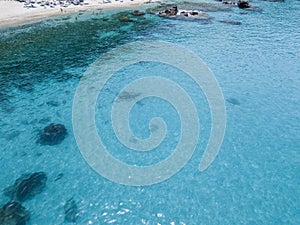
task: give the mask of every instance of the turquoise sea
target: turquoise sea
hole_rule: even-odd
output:
[[[187,21],[162,18],[152,14],[136,17],[132,16],[129,9],[110,11],[95,10],[76,13],[16,27],[0,29],[0,189],[0,206],[10,200],[1,192],[24,174],[43,171],[48,177],[44,191],[21,204],[30,212],[29,225],[51,225],[66,224],[64,208],[66,201],[73,198],[78,206],[78,216],[74,224],[177,224],[300,224],[300,165],[300,1],[290,0],[275,2],[252,0],[251,5],[261,8],[261,12],[243,10],[236,7],[225,6],[215,1],[205,1],[219,7],[204,8],[211,19],[198,21]],[[110,50],[124,44],[143,40],[158,40],[170,42],[193,52],[204,61],[214,74],[224,95],[227,116],[225,136],[218,155],[209,167],[201,173],[198,168],[210,136],[211,123],[210,110],[205,94],[184,72],[168,65],[151,62],[141,62],[118,71],[106,84],[97,99],[96,114],[97,132],[114,157],[131,165],[145,166],[157,163],[169,156],[179,140],[180,128],[180,119],[174,107],[166,101],[156,97],[143,99],[135,105],[129,115],[129,122],[133,133],[140,138],[146,138],[150,135],[149,122],[153,117],[162,117],[168,127],[167,134],[160,146],[149,152],[138,152],[130,150],[119,142],[112,128],[111,109],[113,101],[123,88],[136,79],[146,76],[157,76],[171,79],[186,91],[195,104],[201,126],[199,137],[194,154],[184,167],[172,177],[160,183],[147,186],[127,186],[113,182],[96,173],[83,158],[76,143],[72,121],[73,99],[81,77],[94,61]],[[60,144],[51,146],[37,143],[39,132],[52,123],[63,124],[69,133]],[[239,21],[240,25],[219,22],[225,20]],[[118,19],[124,16],[130,19],[127,23]]]

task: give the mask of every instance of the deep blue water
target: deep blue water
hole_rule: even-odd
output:
[[[213,18],[208,22],[169,20],[150,15],[125,23],[118,20],[119,14],[98,12],[66,16],[19,27],[0,30],[0,164],[1,168],[0,189],[8,187],[25,172],[45,171],[48,176],[46,189],[40,194],[22,204],[32,213],[28,224],[64,224],[64,203],[72,197],[76,200],[79,210],[78,224],[299,224],[299,182],[300,118],[300,63],[300,2],[291,0],[280,3],[254,0],[252,4],[261,8],[263,12],[249,12],[236,8],[226,11],[207,12]],[[149,134],[148,124],[151,118],[161,115],[168,127],[168,135],[158,148],[146,153],[132,152],[119,143],[111,128],[110,111],[112,102],[123,87],[131,81],[144,76],[157,75],[171,79],[183,87],[193,100],[198,111],[201,126],[199,140],[194,154],[182,170],[164,182],[149,186],[134,187],[117,184],[104,178],[92,170],[82,157],[75,141],[72,124],[72,104],[77,85],[90,64],[104,53],[117,46],[133,41],[150,39],[169,41],[191,50],[205,62],[217,78],[225,99],[227,120],[225,137],[219,153],[209,168],[200,173],[198,167],[210,134],[211,122],[208,104],[202,91],[183,72],[169,66],[152,63],[144,63],[132,66],[119,72],[110,80],[98,99],[96,112],[98,132],[115,157],[129,164],[148,165],[158,162],[171,154],[179,138],[180,121],[175,109],[166,101],[156,98],[146,98],[134,106],[129,118],[132,129],[137,137],[146,138]],[[50,123],[63,123],[68,131],[68,136],[60,145],[44,146],[36,143],[38,132]],[[240,20],[241,26],[217,22],[221,20]],[[0,200],[1,205],[9,200],[2,194]],[[61,172],[63,176],[60,180],[54,181]]]

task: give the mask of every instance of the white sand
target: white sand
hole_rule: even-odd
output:
[[[23,24],[30,22],[39,20],[64,13],[75,12],[81,10],[102,8],[103,9],[129,7],[137,7],[142,5],[150,0],[126,0],[120,1],[111,0],[111,3],[103,3],[103,0],[85,0],[83,5],[77,5],[79,6],[72,5],[65,7],[56,6],[55,8],[38,6],[37,8],[24,8],[24,4],[13,0],[0,0],[0,28],[5,27]],[[62,13],[61,8],[63,11]]]

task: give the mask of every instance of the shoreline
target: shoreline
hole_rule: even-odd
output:
[[[85,0],[83,5],[71,5],[67,7],[63,7],[57,6],[54,8],[48,7],[24,8],[24,2],[12,1],[0,1],[0,29],[12,27],[27,24],[33,22],[37,22],[41,20],[57,16],[62,15],[78,12],[82,10],[112,9],[131,8],[135,8],[140,6],[144,6],[149,1],[145,0],[133,0],[113,1],[110,3],[105,3],[101,0]]]

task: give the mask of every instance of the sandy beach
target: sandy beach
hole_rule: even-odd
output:
[[[42,6],[35,4],[36,8],[28,8],[24,7],[24,2],[12,1],[6,0],[8,1],[0,1],[0,28],[18,25],[25,24],[34,21],[36,21],[65,13],[70,13],[75,12],[80,10],[99,9],[105,9],[136,7],[141,6],[150,0],[123,0],[115,1],[117,0],[112,0],[108,3],[104,3],[107,1],[99,0],[85,0],[83,4],[77,5],[70,5],[67,7],[62,7],[58,5],[54,7],[46,6]]]

